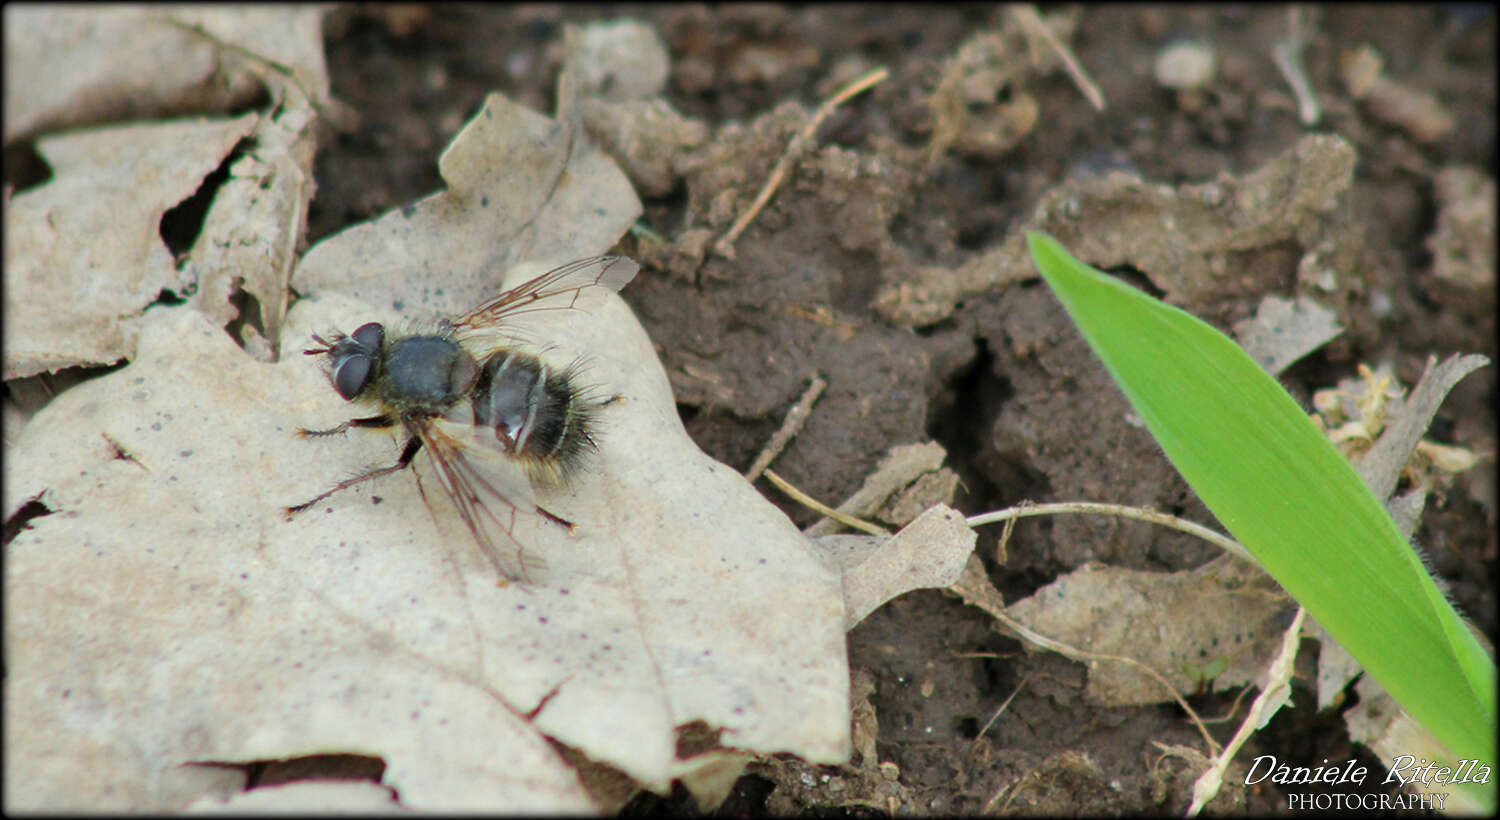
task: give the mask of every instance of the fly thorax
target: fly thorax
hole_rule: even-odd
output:
[[[470,390],[478,375],[479,369],[475,359],[448,336],[409,336],[392,343],[385,358],[385,375],[381,398],[396,406],[422,405],[443,406],[450,405]]]

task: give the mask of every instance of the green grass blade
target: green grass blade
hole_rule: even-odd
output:
[[[1232,340],[1186,312],[1156,300],[1075,260],[1052,238],[1030,231],[1027,236],[1032,256],[1047,283],[1176,468],[1213,513],[1279,583],[1321,623],[1408,712],[1459,758],[1477,758],[1487,765],[1494,764],[1496,723],[1495,664],[1435,585],[1381,503],[1294,400]]]

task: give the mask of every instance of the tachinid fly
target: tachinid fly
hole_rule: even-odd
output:
[[[503,579],[528,583],[546,564],[531,548],[529,532],[538,516],[572,526],[536,505],[532,487],[559,487],[595,445],[595,415],[605,405],[580,384],[576,364],[559,369],[515,345],[525,315],[558,310],[588,310],[603,294],[619,290],[635,276],[639,266],[628,258],[604,256],[581,260],[559,267],[503,293],[455,319],[440,321],[428,332],[389,336],[383,324],[366,323],[348,335],[312,336],[319,346],[303,352],[323,356],[334,388],[344,400],[371,403],[379,412],[324,430],[299,430],[304,437],[342,434],[351,427],[402,427],[408,435],[396,462],[344,481],[309,501],[287,508],[289,517],[346,488],[407,468],[419,452],[426,451],[446,494],[452,500],[483,553]]]

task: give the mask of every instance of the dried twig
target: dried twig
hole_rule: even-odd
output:
[[[1306,35],[1303,28],[1304,10],[1300,7],[1294,6],[1288,10],[1289,18],[1289,31],[1287,37],[1279,40],[1273,45],[1272,52],[1273,61],[1288,83],[1297,101],[1300,121],[1306,126],[1316,125],[1321,116],[1321,109],[1311,84],[1302,67],[1302,53],[1306,43]]]
[[[834,519],[847,526],[872,535],[889,535],[889,532],[882,528],[836,510],[812,498],[781,477],[774,471],[768,468],[764,470],[764,476],[775,486],[794,500],[826,517]]]
[[[814,374],[811,383],[797,402],[788,412],[782,424],[746,472],[745,476],[748,481],[754,482],[800,431],[810,414],[812,406],[828,384],[821,376]]]
[[[1025,686],[1029,680],[1029,675],[1022,678],[1010,695],[1007,696],[984,726],[976,736],[968,752],[968,757],[972,757],[980,742],[996,721]]]
[[[1103,111],[1107,108],[1102,92],[1077,61],[1070,48],[1061,42],[1041,18],[1033,4],[1015,5],[1010,10],[1030,38],[1047,43],[1058,54],[1070,78],[1084,96],[1097,111]]]
[[[781,184],[791,166],[806,150],[818,128],[837,106],[885,79],[889,73],[883,66],[861,76],[821,104],[807,125],[793,138],[773,169],[751,206],[736,219],[729,229],[714,245],[714,252],[730,260],[735,257],[733,244],[769,201]]]
[[[860,487],[836,507],[844,514],[858,516],[873,516],[885,502],[922,475],[939,469],[947,453],[935,441],[919,444],[896,445],[888,449],[872,473],[865,477]],[[814,523],[803,532],[811,536],[827,535],[837,531],[837,526],[833,521],[826,519]]]

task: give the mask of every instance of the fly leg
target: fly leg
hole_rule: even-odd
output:
[[[575,524],[552,513],[539,505],[537,505],[536,510],[537,514],[568,530],[571,534],[575,528]]]
[[[396,463],[385,467],[378,468],[338,483],[337,485],[306,502],[286,508],[285,513],[288,520],[297,513],[305,510],[320,501],[340,491],[364,482],[408,468],[423,443],[419,437],[413,435],[406,443]],[[360,424],[371,419],[357,419],[327,431],[303,431],[308,435],[329,435],[339,432],[351,425],[356,426],[381,426],[370,424]]]
[[[304,428],[298,428],[297,435],[302,438],[315,437],[343,434],[349,427],[372,428],[386,428],[394,425],[396,421],[387,415],[376,416],[349,420],[335,427],[324,430],[311,430]]]

